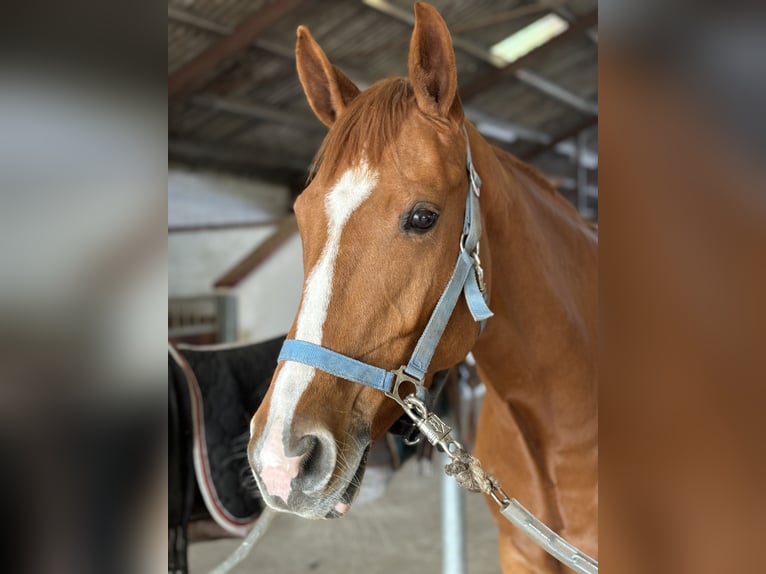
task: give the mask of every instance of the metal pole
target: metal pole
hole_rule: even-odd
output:
[[[466,570],[464,525],[465,521],[464,493],[454,478],[449,476],[442,472],[441,477],[442,540],[442,574],[465,574]],[[446,465],[451,460],[442,452],[440,458],[442,466]]]
[[[238,340],[237,307],[237,302],[236,295],[232,293],[219,293],[217,298],[218,341],[219,343],[230,342],[234,342]]]

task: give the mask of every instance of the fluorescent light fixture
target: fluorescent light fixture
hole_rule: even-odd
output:
[[[509,36],[490,48],[490,53],[504,61],[506,65],[511,63],[565,31],[569,26],[567,21],[555,14],[550,13]]]

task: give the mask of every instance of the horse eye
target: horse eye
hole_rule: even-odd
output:
[[[417,230],[426,230],[432,227],[438,218],[438,214],[426,208],[419,208],[411,214],[408,222],[410,227]]]

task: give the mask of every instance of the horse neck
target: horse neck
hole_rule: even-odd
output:
[[[564,396],[570,401],[583,402],[583,408],[592,408],[595,395],[597,332],[597,244],[595,234],[563,197],[549,189],[537,174],[519,161],[493,148],[475,132],[472,138],[478,170],[482,178],[481,202],[485,225],[482,252],[484,258],[486,243],[490,254],[491,286],[490,305],[495,314],[474,349],[474,355],[487,383],[504,397],[529,403],[555,400],[555,395]]]

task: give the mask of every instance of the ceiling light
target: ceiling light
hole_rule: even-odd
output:
[[[550,13],[509,36],[491,47],[490,53],[504,61],[506,65],[513,62],[562,33],[569,27],[568,22],[555,14]]]

